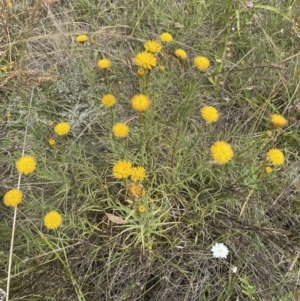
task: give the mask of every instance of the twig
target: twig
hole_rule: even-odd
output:
[[[14,215],[13,219],[12,232],[10,249],[9,258],[8,269],[7,284],[6,297],[6,301],[9,301],[10,279],[11,277],[12,255],[13,255],[14,242],[15,230],[16,223],[17,209],[17,205],[14,209]],[[24,136],[24,139],[22,153],[22,158],[24,155],[28,129],[29,122],[29,118],[31,110],[33,95],[33,91],[35,90],[32,90],[30,100],[26,125]],[[18,191],[20,189],[21,177],[21,173],[19,173],[18,183],[17,187]]]

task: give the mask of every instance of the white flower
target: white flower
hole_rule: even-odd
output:
[[[236,266],[232,266],[231,269],[233,273],[236,273],[237,271],[237,267]]]
[[[212,246],[211,251],[213,252],[213,256],[216,258],[226,258],[229,253],[229,251],[227,247],[222,243],[216,243],[216,244]]]

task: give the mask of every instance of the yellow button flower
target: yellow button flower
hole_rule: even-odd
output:
[[[132,181],[136,182],[137,181],[143,181],[145,179],[146,175],[146,171],[144,167],[139,166],[137,167],[133,167],[131,170],[131,177]]]
[[[98,60],[97,65],[100,69],[108,69],[111,65],[111,61],[109,59],[105,58]]]
[[[157,64],[157,60],[155,56],[151,53],[145,51],[137,54],[134,59],[136,65],[145,69],[150,69],[154,68]]]
[[[212,106],[204,106],[200,111],[200,113],[202,117],[207,123],[211,123],[215,122],[219,119],[219,115],[217,109],[216,109]]]
[[[57,135],[62,136],[67,135],[70,131],[71,128],[69,123],[65,122],[61,122],[59,123],[55,126],[54,130]]]
[[[287,125],[288,123],[288,122],[282,115],[276,114],[272,114],[270,117],[270,121],[273,126],[276,127],[283,127]]]
[[[144,213],[145,213],[147,209],[145,205],[139,205],[138,208],[138,212],[143,214]]]
[[[104,95],[101,101],[103,106],[108,107],[108,108],[114,106],[116,102],[116,98],[111,94],[108,94]]]
[[[49,138],[48,141],[48,142],[50,146],[54,146],[56,143],[56,142],[53,138]]]
[[[13,189],[6,192],[3,199],[4,203],[6,206],[15,207],[21,203],[22,201],[23,195],[21,191],[17,189]]]
[[[175,52],[175,54],[178,58],[185,59],[187,58],[187,53],[182,49],[176,49]]]
[[[123,138],[128,136],[129,135],[129,131],[130,131],[128,126],[124,123],[116,123],[113,127],[112,129],[113,133],[116,137]]]
[[[80,35],[78,35],[75,39],[76,42],[81,43],[86,43],[84,42],[88,41],[88,36],[84,34]]]
[[[44,220],[44,224],[47,229],[53,230],[59,227],[62,223],[62,215],[56,211],[51,211],[45,215]]]
[[[142,94],[138,94],[140,95],[135,95],[131,100],[131,104],[134,110],[141,112],[143,112],[149,109],[151,104],[151,103],[148,97]]]
[[[31,156],[25,156],[21,158],[16,162],[16,167],[19,173],[26,175],[32,173],[36,168],[36,160]]]
[[[144,45],[144,48],[148,51],[152,53],[157,53],[161,51],[162,47],[162,46],[159,42],[152,40],[147,41]]]
[[[194,60],[194,62],[197,68],[202,71],[202,70],[206,70],[209,66],[210,64],[209,60],[205,57],[201,56],[197,56]]]
[[[173,41],[173,36],[169,33],[165,32],[160,35],[160,39],[162,42],[169,43]]]
[[[268,166],[267,167],[266,165],[265,170],[267,173],[271,173],[273,171],[272,167]]]
[[[113,176],[118,179],[125,179],[129,177],[131,173],[132,163],[129,161],[124,160],[120,160],[114,164],[113,169]]]
[[[138,68],[137,73],[137,74],[139,77],[143,77],[145,74],[145,70],[142,68]]]
[[[268,150],[267,156],[268,160],[274,165],[282,165],[284,162],[285,158],[283,152],[280,150],[275,148]]]
[[[211,155],[216,162],[222,165],[230,161],[233,157],[233,152],[230,145],[227,143],[223,141],[217,141],[210,147]]]

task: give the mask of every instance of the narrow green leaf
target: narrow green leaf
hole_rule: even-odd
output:
[[[237,21],[236,22],[238,34],[240,35],[240,17],[239,10],[234,11],[236,12],[236,19]]]
[[[276,13],[280,15],[287,20],[291,22],[291,19],[285,12],[278,8],[272,6],[264,5],[255,5],[254,8],[258,8],[268,10]]]

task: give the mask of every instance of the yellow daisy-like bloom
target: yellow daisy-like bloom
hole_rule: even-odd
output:
[[[147,209],[145,205],[139,205],[138,208],[138,212],[143,214],[144,213],[145,213]]]
[[[131,177],[132,181],[136,182],[139,181],[143,181],[145,179],[146,175],[146,171],[144,167],[139,166],[137,167],[133,167],[131,170]]]
[[[138,68],[137,73],[137,74],[139,77],[143,77],[145,73],[145,70],[142,68]]]
[[[45,215],[44,220],[44,224],[47,229],[53,230],[59,227],[62,223],[62,215],[56,211],[51,211]]]
[[[206,70],[209,66],[210,64],[209,60],[205,57],[201,56],[197,56],[196,58],[195,56],[194,63],[198,69],[202,71],[202,70]]]
[[[175,52],[175,54],[178,58],[185,59],[187,58],[187,53],[182,49],[176,49]]]
[[[48,142],[50,146],[54,146],[56,143],[56,142],[53,138],[49,138],[51,139],[48,139]]]
[[[141,112],[143,112],[149,109],[151,104],[151,103],[148,97],[142,94],[138,94],[140,95],[135,95],[131,100],[131,104],[134,110]]]
[[[78,35],[75,39],[76,42],[81,43],[86,43],[84,42],[88,41],[88,36],[83,34],[82,35]]]
[[[116,137],[123,138],[128,136],[129,132],[130,131],[128,126],[124,123],[116,123],[113,127],[112,129],[113,133]]]
[[[265,170],[267,173],[271,173],[273,170],[273,168],[269,166],[267,166],[266,165]]]
[[[5,205],[11,207],[15,207],[21,203],[22,202],[23,194],[20,190],[16,189],[12,189],[12,190],[7,191],[4,196],[3,200]]]
[[[154,68],[157,64],[157,60],[155,56],[151,53],[145,51],[137,54],[134,59],[136,65],[145,69],[150,69]]]
[[[98,60],[97,65],[100,69],[108,69],[111,65],[111,61],[109,59],[105,58]]]
[[[148,51],[152,53],[157,53],[161,51],[162,47],[162,46],[159,42],[152,40],[147,41],[144,45],[144,48]]]
[[[114,106],[116,102],[116,98],[111,94],[108,94],[104,95],[101,101],[103,106],[108,107],[108,108]]]
[[[169,43],[173,41],[173,36],[169,33],[165,32],[160,35],[160,39],[162,42]]]
[[[283,127],[287,125],[288,123],[288,122],[282,115],[276,114],[272,114],[270,117],[270,121],[273,126],[276,127]]]
[[[65,122],[61,122],[59,123],[55,126],[54,130],[57,135],[62,136],[67,135],[70,131],[71,128],[69,123]]]
[[[129,177],[131,173],[132,163],[129,161],[124,160],[120,160],[114,164],[113,169],[113,176],[118,179],[125,179]]]
[[[127,188],[127,192],[128,196],[132,199],[135,200],[139,199],[145,195],[145,190],[142,184],[138,183],[131,183]]]
[[[217,109],[212,106],[204,106],[200,111],[200,113],[202,117],[207,123],[211,123],[216,122],[219,118],[219,114],[217,110]]]
[[[216,162],[222,165],[230,161],[233,157],[233,152],[230,145],[227,143],[223,141],[217,141],[210,147],[211,155]]]
[[[32,173],[36,168],[36,160],[31,156],[25,156],[21,158],[16,162],[16,167],[19,173],[26,175]]]
[[[267,154],[267,157],[270,162],[275,165],[282,165],[284,162],[285,158],[283,152],[281,150],[274,148],[272,149],[270,149]]]

